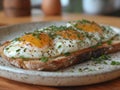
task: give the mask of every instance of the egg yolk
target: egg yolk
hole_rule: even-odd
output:
[[[102,34],[103,31],[102,30],[100,26],[93,22],[91,23],[81,24],[77,24],[76,27],[83,30],[87,32],[94,32],[92,33],[97,32],[101,34]]]
[[[52,41],[50,37],[46,34],[45,33],[41,33],[38,38],[34,36],[31,34],[25,35],[20,38],[21,41],[24,41],[29,42],[37,47],[42,48],[42,47],[51,45]]]
[[[78,32],[74,30],[62,30],[64,31],[59,31],[56,33],[64,38],[74,40],[79,40],[83,39],[83,36]]]

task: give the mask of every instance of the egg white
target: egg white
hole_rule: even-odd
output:
[[[26,43],[22,41],[12,41],[8,46],[4,48],[4,53],[7,57],[14,58],[35,58],[48,57],[52,58],[50,57],[55,57],[61,55],[65,54],[63,53],[71,52],[69,53],[73,52],[86,48],[96,45],[100,40],[101,42],[101,36],[100,34],[96,32],[97,33],[90,33],[92,32],[88,33],[91,37],[92,36],[91,38],[84,36],[84,40],[74,40],[66,39],[61,36],[57,35],[53,40],[53,45],[51,46],[44,47],[40,48],[35,46],[35,45],[30,44],[30,42],[26,42]],[[111,31],[107,32],[109,31],[104,31],[103,34],[104,39],[102,39],[102,42],[106,41],[110,39],[116,35],[116,34],[112,29]],[[83,30],[79,30],[75,29],[76,30],[81,33],[81,32]],[[72,26],[72,24],[68,24],[67,27],[70,26]],[[82,32],[82,33],[86,33],[87,32]],[[49,31],[44,31],[47,32]],[[41,30],[42,32],[42,29]]]
[[[97,40],[99,42],[100,41],[104,42],[107,41],[112,38],[116,36],[117,34],[118,33],[114,31],[110,26],[106,26],[100,25],[102,28],[102,26],[107,30],[103,30],[103,33],[101,34],[97,32],[92,33],[94,32],[87,32],[88,34],[92,36],[91,40],[92,38],[93,40],[93,38]],[[72,23],[67,23],[67,27],[72,27],[79,32],[83,32],[84,34],[84,31],[75,27],[75,24],[78,22],[74,22]],[[102,40],[101,38],[102,36]]]
[[[68,52],[73,52],[81,49],[86,48],[92,45],[93,43],[89,43],[92,42],[88,39],[87,39],[83,42],[80,41],[82,40],[74,40],[64,39],[63,37],[59,36],[57,36],[53,41],[53,46],[51,47],[47,47],[39,48],[34,45],[33,45],[28,42],[16,41],[11,42],[8,46],[4,48],[4,53],[7,57],[20,58],[20,57],[23,58],[40,58],[44,56],[45,57],[55,57]],[[96,44],[94,41],[94,46]]]

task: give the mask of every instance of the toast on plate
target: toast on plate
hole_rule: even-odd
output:
[[[98,57],[104,54],[108,54],[113,53],[120,51],[120,33],[115,32],[112,28],[108,26],[104,26],[97,24],[97,23],[85,20],[80,20],[82,21],[76,21],[70,22],[63,26],[50,26],[43,28],[37,30],[33,32],[26,33],[22,36],[6,42],[0,46],[0,53],[1,57],[8,61],[13,65],[17,67],[26,69],[35,70],[41,70],[52,71],[68,67],[72,65],[77,64],[83,61],[85,61],[91,59],[91,57]]]

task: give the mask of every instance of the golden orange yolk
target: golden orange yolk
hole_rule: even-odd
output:
[[[97,32],[101,34],[102,34],[103,31],[102,31],[101,27],[96,24],[97,23],[91,22],[93,23],[80,24],[79,23],[76,27],[83,30],[87,32]]]
[[[55,34],[57,34],[61,36],[64,38],[74,40],[81,40],[83,37],[80,33],[74,30],[62,30],[64,31],[59,31]]]
[[[29,42],[37,47],[41,48],[45,46],[49,46],[52,42],[51,38],[46,34],[45,33],[41,33],[39,36],[41,37],[37,38],[31,34],[25,35],[20,38],[21,41],[24,41]]]

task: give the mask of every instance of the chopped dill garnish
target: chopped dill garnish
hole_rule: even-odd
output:
[[[16,38],[11,41],[19,41],[20,39],[21,38]]]
[[[16,52],[18,52],[22,49],[17,49]]]
[[[63,25],[56,27],[58,26],[51,25],[53,26],[50,26],[49,25],[48,30],[54,31],[55,32],[56,31],[67,30],[74,29],[71,27],[61,26]]]
[[[91,58],[91,60],[96,61],[94,62],[99,63],[103,62],[104,64],[108,64],[107,63],[102,61],[110,59],[112,58],[108,55],[103,55],[97,58]]]
[[[59,45],[58,48],[61,48],[63,46]]]
[[[109,64],[105,61],[102,63],[107,64]]]
[[[100,26],[104,29],[102,30],[109,31],[113,29],[109,26]]]
[[[40,61],[45,62],[49,61],[48,60],[48,57],[42,57],[41,56]]]
[[[26,52],[27,48],[26,49],[25,47],[24,52]]]
[[[77,34],[77,37],[80,38],[80,34]]]
[[[102,45],[101,41],[100,43],[99,41],[97,44],[91,47],[92,48],[97,48],[97,47]]]
[[[120,65],[120,62],[116,61],[112,61],[111,64],[112,65]]]
[[[18,57],[20,58],[23,59],[27,59],[23,56]]]
[[[7,47],[6,50],[9,50],[9,47]]]
[[[91,22],[85,19],[80,20],[76,21],[79,23],[80,22],[82,24],[90,23]]]
[[[78,71],[81,72],[83,71],[82,68],[79,68]]]
[[[15,59],[15,57],[10,57],[13,59]]]
[[[58,35],[54,33],[49,33],[48,35],[53,39]]]
[[[108,40],[107,43],[109,45],[113,44],[112,43],[112,40]]]
[[[38,39],[40,39],[40,33],[36,32],[33,32],[32,35]]]
[[[70,54],[70,52],[68,52],[64,53],[65,56],[69,56]]]

